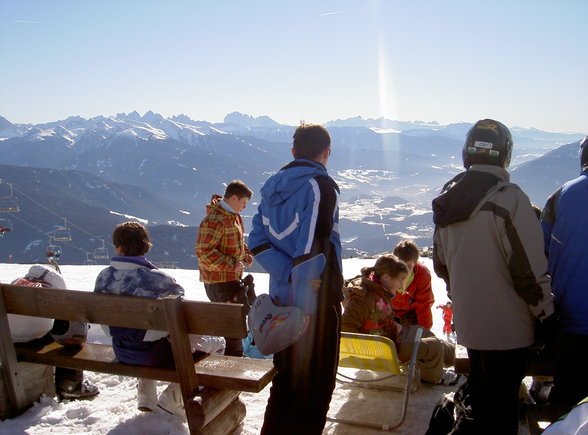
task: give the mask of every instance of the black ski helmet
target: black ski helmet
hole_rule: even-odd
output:
[[[580,151],[579,149],[582,170],[588,169],[588,136],[586,136],[580,143]]]
[[[463,162],[466,169],[475,164],[483,164],[499,166],[506,169],[510,165],[513,143],[511,133],[505,125],[497,121],[490,119],[484,119],[475,123],[467,133],[462,153]]]

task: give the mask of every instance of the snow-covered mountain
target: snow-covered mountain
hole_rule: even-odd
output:
[[[259,189],[268,177],[291,159],[291,138],[296,126],[282,125],[265,116],[257,117],[236,113],[228,114],[222,123],[195,121],[183,114],[167,118],[150,111],[141,116],[138,112],[85,119],[78,116],[43,124],[13,124],[0,116],[0,164],[92,174],[106,184],[128,185],[149,193],[150,197],[127,206],[121,201],[116,205],[122,219],[128,215],[162,223],[172,222],[193,227],[198,225],[204,214],[204,207],[212,193],[223,193],[225,183],[240,178],[254,189],[254,196],[244,216],[247,230],[259,199]],[[341,187],[341,230],[347,255],[374,254],[391,249],[399,238],[412,237],[421,245],[430,245],[432,234],[430,202],[442,184],[461,170],[461,150],[464,136],[471,124],[463,123],[443,125],[433,122],[405,122],[382,119],[357,118],[327,122],[332,138],[332,152],[328,169]],[[578,141],[583,134],[555,133],[512,127],[516,148],[513,157],[513,181],[530,190],[534,201],[549,194],[554,180],[564,179],[577,165],[566,160],[570,156],[548,151]],[[79,203],[94,207],[100,206],[100,200],[90,201],[88,195],[73,190],[69,195]],[[537,157],[542,157],[548,166],[542,172],[533,170]],[[179,251],[194,256],[185,244]],[[60,189],[61,196],[68,199],[68,189]],[[103,209],[110,211],[113,206],[104,202]],[[40,223],[40,231],[51,232]],[[90,189],[87,183],[77,189]],[[169,240],[175,236],[166,229]],[[93,225],[90,218],[83,225]]]

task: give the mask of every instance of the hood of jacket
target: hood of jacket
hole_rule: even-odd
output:
[[[507,171],[501,167],[490,165],[473,165],[466,171],[459,174],[444,185],[442,192],[432,203],[434,224],[441,227],[469,219],[476,214],[489,197],[499,190],[512,185],[509,181],[510,177]]]
[[[304,159],[296,159],[285,166],[267,180],[264,186],[261,190],[262,199],[272,206],[278,206],[286,201],[298,192],[303,185],[309,181],[307,179],[318,176],[328,176],[326,168],[320,163]],[[332,182],[335,188],[339,193],[339,188],[333,180]]]

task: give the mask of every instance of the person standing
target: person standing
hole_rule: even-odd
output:
[[[195,252],[198,258],[200,274],[200,281],[204,282],[204,286],[208,297],[212,302],[235,303],[240,303],[242,288],[240,281],[244,268],[251,266],[253,258],[244,241],[244,229],[242,217],[239,213],[244,210],[252,195],[252,191],[246,184],[239,180],[233,180],[226,188],[222,198],[214,194],[207,208],[207,214],[200,224],[196,244]],[[227,347],[225,353],[232,356],[243,356],[242,339],[225,338]]]
[[[419,262],[419,251],[417,246],[414,242],[407,240],[399,242],[396,246],[393,253],[408,266],[409,272],[403,288],[393,294],[392,303],[395,312],[403,325],[419,325],[426,329],[430,330],[433,325],[433,319],[431,308],[434,302],[434,297],[431,282],[431,275],[427,267]]]
[[[453,312],[452,307],[452,302],[448,301],[445,305],[438,305],[437,308],[442,310],[442,312],[444,323],[443,330],[449,342],[452,331]]]
[[[270,275],[269,293],[276,305],[298,306],[305,315],[308,327],[300,339],[284,350],[275,354],[273,360],[277,373],[273,380],[261,434],[320,434],[326,422],[326,416],[334,387],[339,348],[342,289],[343,285],[340,236],[338,230],[338,200],[339,188],[327,172],[326,167],[331,151],[331,137],[324,127],[314,124],[301,124],[293,135],[292,161],[267,180],[261,191],[261,199],[249,238],[249,244],[256,259]]]
[[[553,389],[549,398],[552,404],[568,410],[581,400],[588,396],[588,378],[584,372],[588,354],[588,173],[588,136],[580,142],[581,175],[577,178],[567,182],[548,198],[542,214],[541,221],[544,232],[545,251],[548,257],[548,269],[551,276],[556,310],[559,321],[559,331],[556,354],[556,366]]]
[[[440,195],[433,200],[433,220],[435,225],[433,258],[435,273],[446,281],[449,296],[453,303],[453,310],[458,342],[466,347],[470,362],[470,374],[468,379],[471,389],[472,410],[477,434],[516,434],[518,429],[518,394],[527,359],[527,349],[534,341],[534,317],[544,322],[553,312],[553,300],[544,252],[541,227],[528,198],[518,186],[509,182],[510,176],[506,169],[510,163],[513,144],[510,132],[502,123],[489,119],[477,121],[467,133],[462,153],[463,162],[466,170],[445,184]]]

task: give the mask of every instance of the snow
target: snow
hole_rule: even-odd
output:
[[[122,213],[109,210],[109,213],[113,215],[121,216],[126,218],[129,219],[135,220],[145,225],[146,225],[150,222],[148,221],[150,220],[141,218],[127,214]]]
[[[376,133],[381,134],[398,134],[402,132],[401,130],[398,130],[390,128],[384,129],[385,128],[370,127],[370,131],[371,130]]]
[[[187,424],[181,418],[165,414],[139,412],[136,406],[136,379],[91,372],[85,372],[85,378],[100,387],[100,394],[91,400],[57,402],[53,397],[44,397],[31,408],[16,418],[0,422],[0,434],[100,434],[119,435],[168,434],[189,434]],[[344,418],[381,423],[391,422],[400,412],[402,395],[396,392],[355,387],[338,383],[332,399],[329,415]],[[393,433],[400,434],[422,434],[426,431],[433,407],[445,394],[452,393],[457,388],[424,384],[417,392],[411,394],[407,416],[403,425]],[[263,417],[269,392],[269,386],[258,394],[242,392],[241,397],[247,408],[247,415],[242,425],[236,430],[235,434],[259,434],[263,421]],[[68,288],[92,291],[95,278],[104,266],[63,265],[61,269]],[[199,281],[198,270],[174,269],[165,269],[184,287],[187,299],[208,301],[203,286]],[[327,421],[323,434],[382,434],[380,431],[363,429]],[[0,282],[9,282],[25,274],[30,265],[2,263],[0,267]],[[347,259],[343,261],[345,278],[350,278],[360,273],[361,267],[373,265],[375,259]],[[436,299],[434,307],[447,301],[444,282],[433,275],[433,287]],[[263,273],[254,273],[257,294],[267,292],[269,277]],[[442,311],[433,308],[434,323],[433,330],[438,337],[442,337]],[[93,325],[90,330],[89,341],[108,342],[100,327]],[[428,258],[421,261],[432,271],[432,262]],[[157,386],[160,393],[165,387],[165,383],[161,382]]]

